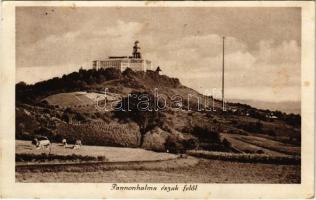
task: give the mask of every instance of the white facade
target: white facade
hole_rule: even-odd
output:
[[[93,69],[97,69],[96,70],[103,68],[103,69],[110,68],[115,68],[121,70],[119,71],[123,71],[127,68],[129,68],[135,71],[143,71],[152,70],[152,65],[151,61],[142,59],[134,58],[108,58],[110,59],[102,60],[97,60],[93,61]]]
[[[93,69],[97,70],[103,68],[103,69],[108,68],[116,68],[120,70],[120,71],[124,71],[127,67],[135,71],[143,71],[152,70],[152,65],[151,61],[143,59],[141,54],[139,45],[139,41],[135,41],[133,48],[133,51],[132,56],[111,57],[105,60],[97,60],[93,61]]]

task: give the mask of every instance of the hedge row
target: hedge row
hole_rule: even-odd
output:
[[[292,156],[288,155],[282,156],[274,156],[262,154],[235,153],[225,152],[215,152],[199,150],[191,150],[186,152],[188,154],[192,156],[210,159],[229,161],[241,162],[254,163],[259,163],[280,164],[300,164],[301,160],[300,156]]]
[[[61,161],[78,161],[76,160],[85,161],[106,161],[107,159],[103,156],[96,156],[98,157],[90,156],[85,156],[73,154],[71,155],[61,155],[47,154],[44,153],[40,154],[16,154],[15,158],[16,162],[27,162],[46,161],[58,160]]]

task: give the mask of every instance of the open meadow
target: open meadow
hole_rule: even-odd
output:
[[[95,146],[88,146],[84,145],[79,149],[73,149],[73,145],[70,144],[66,147],[62,146],[62,144],[52,143],[51,151],[51,155],[70,156],[74,154],[80,156],[89,156],[93,157],[104,156],[108,162],[113,162],[144,161],[165,160],[177,158],[177,156],[173,154],[163,153],[158,153],[138,148],[119,148],[115,147]],[[23,155],[27,154],[29,155],[36,154],[34,155],[49,154],[49,148],[45,149],[37,150],[34,145],[31,144],[31,141],[16,140],[16,155]]]
[[[71,144],[69,148],[65,148],[59,144],[53,143],[51,151],[50,157],[59,156],[58,158],[70,158],[75,157],[80,160],[70,161],[74,165],[62,165],[66,161],[39,159],[41,155],[48,155],[48,149],[38,150],[32,145],[30,141],[24,141],[16,140],[16,158],[23,159],[23,156],[35,157],[28,162],[17,160],[16,177],[17,182],[165,182],[220,183],[300,183],[300,165],[296,164],[271,164],[238,162],[198,158],[185,155],[180,156],[175,154],[157,152],[136,148],[109,147],[93,146],[84,146],[79,149],[73,149]],[[99,163],[85,162],[82,158],[95,158],[99,156],[104,156],[107,161]],[[38,165],[43,165],[45,166],[35,167]],[[46,167],[45,164],[51,164]],[[55,167],[54,164],[60,164]]]

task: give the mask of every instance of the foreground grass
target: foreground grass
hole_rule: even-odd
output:
[[[300,165],[285,165],[263,164],[244,163],[216,160],[212,160],[200,159],[200,162],[195,166],[183,168],[161,168],[128,170],[122,170],[116,169],[104,171],[104,170],[89,171],[69,172],[65,171],[57,172],[16,172],[16,181],[19,182],[118,182],[138,182],[179,183],[187,182],[202,183],[300,183]]]

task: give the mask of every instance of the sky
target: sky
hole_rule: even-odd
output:
[[[209,94],[214,90],[220,97],[221,83],[222,51],[222,36],[225,36],[225,96],[229,99],[245,99],[276,102],[285,101],[300,101],[301,13],[300,8],[262,8],[188,7],[115,7],[93,7],[87,8],[79,7],[18,7],[16,11],[16,82],[23,81],[27,83],[33,83],[75,71],[82,67],[87,69],[92,67],[92,60],[104,59],[110,56],[126,56],[131,55],[134,41],[139,40],[143,57],[153,62],[154,69],[159,65],[164,75],[180,78],[181,83],[204,94]]]

